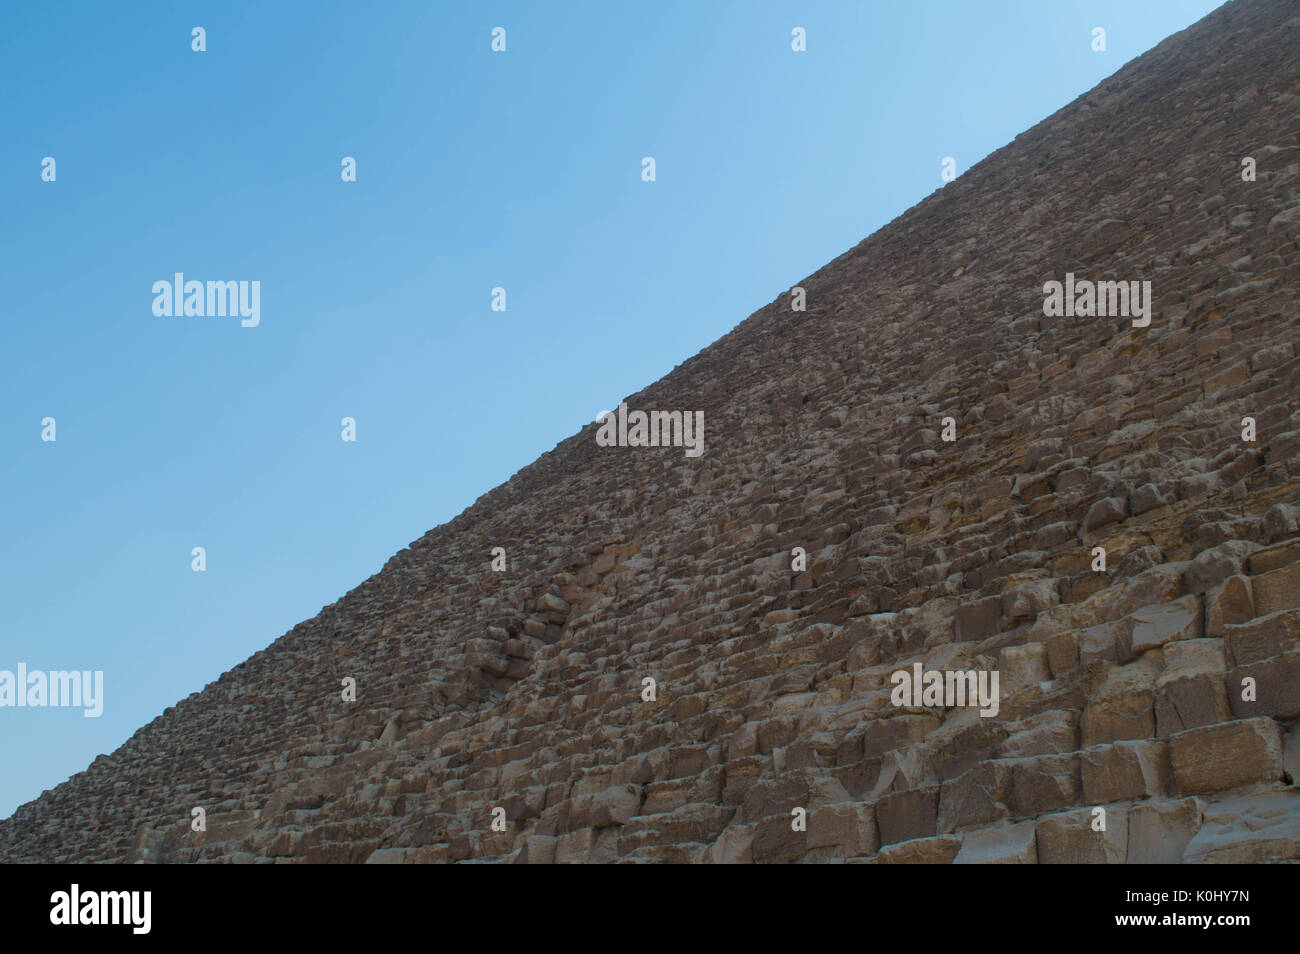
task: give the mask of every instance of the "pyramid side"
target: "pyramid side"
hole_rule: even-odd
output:
[[[1300,858],[1300,802],[1294,787],[1300,676],[1300,358],[1300,95],[1300,19],[1292,2],[1240,0],[1170,38],[803,281],[809,308],[795,314],[784,295],[628,402],[630,407],[703,411],[706,453],[691,460],[678,448],[598,448],[590,426],[401,552],[358,588],[144,727],[119,749],[0,822],[2,861],[756,860],[1272,860]],[[1155,305],[1150,328],[1115,318],[1045,318],[1042,286],[1069,273],[1096,280],[1151,281]],[[999,671],[1000,713],[893,706],[889,676],[918,662],[926,669]],[[1099,839],[1080,820],[1098,803],[1124,822]],[[791,807],[810,810],[808,833],[790,831]],[[494,546],[509,554],[505,573],[488,569]],[[206,808],[207,832],[189,830],[194,806]],[[357,679],[357,702],[341,701],[340,680]],[[1257,160],[1256,181],[1241,180],[1242,157]],[[1243,443],[1241,419],[1250,416],[1260,436]],[[505,808],[506,831],[490,828],[492,808]],[[1106,572],[1092,570],[1095,546],[1108,552]],[[1259,684],[1257,700],[1240,699],[1244,678]],[[954,418],[957,441],[942,441],[943,418]],[[793,548],[807,551],[807,568],[791,570]]]

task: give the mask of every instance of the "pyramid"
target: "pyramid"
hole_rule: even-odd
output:
[[[595,422],[390,559],[381,571],[0,824],[0,860],[11,862],[1244,862],[1300,860],[1300,64],[1300,8],[1291,0],[1239,0],[1158,45],[743,321],[733,331],[624,403],[617,428]],[[639,410],[703,421],[703,453],[637,444]]]

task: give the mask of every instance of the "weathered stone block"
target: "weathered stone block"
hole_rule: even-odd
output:
[[[936,830],[939,790],[936,786],[892,793],[881,797],[874,805],[880,845],[935,835]]]
[[[1212,588],[1206,595],[1206,631],[1209,636],[1224,636],[1226,626],[1246,622],[1256,615],[1252,594],[1251,581],[1246,577],[1238,575],[1229,578],[1222,583]]]
[[[770,760],[760,756],[750,756],[743,759],[728,762],[723,793],[723,804],[737,806],[743,803],[751,788],[760,776]]]
[[[1000,631],[1002,618],[1002,602],[1000,597],[995,596],[968,603],[958,607],[954,615],[954,639],[959,642],[981,639]]]
[[[936,712],[903,713],[873,720],[864,729],[862,757],[869,759],[895,749],[904,747],[923,738],[940,724],[941,718]]]
[[[1170,783],[1171,773],[1167,743],[1161,740],[1122,741],[1090,748],[1080,753],[1083,800],[1092,806],[1125,800],[1157,797],[1164,794]]]
[[[970,831],[963,835],[961,848],[954,859],[954,864],[1034,864],[1038,862],[1035,835],[1036,822],[1030,820],[1018,824]]]
[[[1116,622],[1105,622],[1083,629],[1078,636],[1078,655],[1080,664],[1085,666],[1095,661],[1119,662],[1122,657]]]
[[[789,813],[766,818],[757,822],[752,847],[753,861],[757,863],[788,863],[796,861],[808,851],[807,833],[793,830],[792,826],[793,816]]]
[[[1092,693],[1081,718],[1082,745],[1086,747],[1116,740],[1151,737],[1155,730],[1154,707],[1154,690],[1157,676],[1163,666],[1163,653],[1156,649],[1126,666],[1110,666],[1101,685]]]
[[[1051,675],[1055,678],[1076,668],[1080,664],[1079,635],[1075,632],[1067,632],[1057,634],[1049,638],[1046,643],[1048,664]]]
[[[1101,821],[1091,808],[1044,816],[1036,821],[1035,837],[1038,864],[1121,864],[1126,861],[1128,836],[1128,812],[1122,808],[1114,806],[1105,809],[1105,830],[1096,830],[1093,826]]]
[[[1082,740],[1084,747],[1124,739],[1150,738],[1155,733],[1154,702],[1153,692],[1136,689],[1128,692],[1111,694],[1086,706],[1081,722]]]
[[[1300,561],[1254,577],[1251,582],[1251,593],[1253,598],[1255,611],[1258,615],[1266,615],[1282,610],[1300,606]],[[1237,622],[1235,619],[1226,622]]]
[[[1252,552],[1258,549],[1258,545],[1249,541],[1230,540],[1205,550],[1191,560],[1184,576],[1189,593],[1198,594],[1203,593],[1222,583],[1231,576],[1242,574],[1247,559]]]
[[[1043,579],[1018,585],[1002,593],[1001,615],[1007,619],[1012,626],[1036,619],[1039,614],[1060,601],[1055,580]]]
[[[1124,520],[1126,515],[1126,500],[1118,497],[1098,499],[1089,509],[1083,520],[1084,531],[1093,531],[1108,524]]]
[[[1254,619],[1244,623],[1224,626],[1224,640],[1230,664],[1238,666],[1270,658],[1295,649],[1300,649],[1300,609],[1290,609]]]
[[[1188,730],[1169,737],[1172,767],[1177,791],[1183,794],[1211,793],[1258,782],[1279,781],[1282,775],[1281,739],[1277,724],[1269,718],[1252,718]]]
[[[1129,832],[1127,862],[1131,864],[1167,864],[1178,863],[1182,860],[1185,848],[1201,826],[1201,803],[1196,797],[1170,801],[1155,801],[1139,803],[1132,807],[1128,825]]]
[[[1195,863],[1254,864],[1293,860],[1300,857],[1300,795],[1292,790],[1204,804],[1202,825],[1184,850],[1184,862]]]
[[[770,778],[751,784],[745,796],[737,816],[738,820],[743,823],[755,822],[772,815],[787,814],[795,807],[808,807],[810,799],[807,778],[802,775],[786,775],[776,778]]]
[[[938,833],[948,833],[963,827],[992,822],[1007,816],[1006,802],[1009,796],[1011,780],[1010,768],[1005,761],[991,761],[977,765],[956,778],[945,782],[941,785],[937,827]]]
[[[571,817],[573,826],[583,828],[589,827],[597,829],[622,824],[636,815],[640,807],[640,789],[632,785],[610,787],[589,798],[576,799]]]
[[[938,731],[928,736],[926,746],[934,748],[929,760],[940,782],[957,777],[979,762],[995,756],[999,747],[1007,737],[1008,731],[1000,720],[982,718],[972,709],[951,716]],[[913,775],[911,787],[918,787],[927,777],[923,775]]]
[[[942,835],[928,838],[917,839],[886,846],[880,849],[877,860],[882,864],[950,864],[959,852],[962,840],[960,836]]]
[[[807,844],[809,848],[829,847],[836,849],[834,857],[849,857],[874,854],[879,846],[875,816],[872,805],[856,802],[846,802],[813,808],[808,814]]]
[[[1062,710],[1051,710],[1018,721],[1010,727],[1010,733],[1002,744],[999,755],[1007,759],[1073,752],[1079,748],[1078,716],[1074,711]]]
[[[1031,643],[1022,645],[1005,647],[1001,650],[998,667],[1000,672],[999,683],[999,692],[1008,695],[1023,687],[1040,683],[1049,680],[1051,676],[1048,666],[1047,647],[1040,643]]]
[[[1160,647],[1174,640],[1196,639],[1201,636],[1202,624],[1202,610],[1200,596],[1189,595],[1168,603],[1139,608],[1120,621],[1116,628],[1120,646],[1121,658],[1139,656],[1151,649]]]
[[[1156,681],[1155,708],[1158,734],[1164,736],[1188,729],[1227,721],[1232,718],[1223,673],[1225,664],[1222,641],[1216,639],[1195,639],[1168,645],[1165,649],[1165,669]]]
[[[596,843],[596,833],[594,829],[587,828],[558,836],[555,848],[554,863],[563,864],[585,863],[589,861]]]
[[[1288,721],[1300,716],[1300,649],[1235,668],[1228,674],[1228,698],[1233,715],[1239,718],[1249,718],[1253,716],[1270,716]],[[1254,679],[1254,701],[1244,700],[1246,679]]]
[[[732,826],[723,831],[711,847],[709,855],[711,861],[716,864],[747,864],[753,862],[752,848],[756,826]]]
[[[1075,803],[1080,795],[1080,766],[1078,754],[1046,755],[1023,759],[1007,760],[1012,776],[1008,805],[1015,816],[1033,816],[1052,811],[1058,811]]]

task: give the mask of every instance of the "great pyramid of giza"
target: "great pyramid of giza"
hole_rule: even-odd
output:
[[[1291,0],[1239,0],[1158,45],[740,323],[732,332],[391,558],[381,571],[0,824],[0,860],[103,862],[1192,862],[1300,860],[1300,88],[1300,8]],[[637,413],[673,410],[703,424],[703,447],[639,446]]]

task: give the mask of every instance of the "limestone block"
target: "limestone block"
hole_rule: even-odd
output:
[[[1237,666],[1273,657],[1300,648],[1300,609],[1289,609],[1241,623],[1224,626],[1224,640],[1230,662]]]
[[[1267,615],[1278,611],[1300,606],[1300,561],[1254,577],[1251,581],[1251,589],[1256,615]],[[1237,620],[1229,620],[1226,622],[1240,622]]]
[[[1202,825],[1184,850],[1184,861],[1194,863],[1251,864],[1293,860],[1300,856],[1300,792],[1289,790],[1209,803],[1204,806]]]
[[[1164,736],[1187,729],[1227,721],[1232,717],[1224,677],[1225,660],[1222,641],[1215,639],[1197,639],[1170,644],[1165,649],[1165,668],[1156,681],[1155,708],[1158,734]]]
[[[1007,760],[1012,775],[1011,786],[1007,804],[1015,816],[1033,816],[1052,811],[1058,811],[1075,803],[1080,796],[1080,762],[1077,752]]]
[[[846,802],[813,808],[809,813],[808,820],[807,844],[811,848],[830,847],[836,849],[835,857],[849,857],[874,854],[879,846],[874,810],[871,805],[858,802]]]
[[[954,860],[953,864],[1034,864],[1038,863],[1035,834],[1036,823],[1032,820],[1013,825],[974,830],[963,834],[961,847]]]
[[[1227,625],[1243,623],[1253,618],[1256,614],[1252,593],[1251,579],[1238,575],[1230,577],[1220,584],[1210,589],[1206,595],[1206,633],[1210,636],[1224,636]]]
[[[1201,826],[1201,800],[1195,797],[1175,800],[1157,800],[1138,803],[1132,807],[1128,825],[1129,832],[1127,862],[1131,864],[1173,864],[1182,861],[1185,848]]]
[[[1182,794],[1213,793],[1253,783],[1279,781],[1282,776],[1282,748],[1278,726],[1271,718],[1251,718],[1188,730],[1169,737],[1172,768],[1177,791]]]
[[[936,835],[937,809],[939,798],[939,787],[932,787],[896,792],[880,797],[876,802],[874,814],[881,844],[885,844]]]
[[[973,767],[954,779],[941,783],[937,829],[941,835],[972,825],[986,824],[1008,816],[1006,804],[1011,788],[1011,769],[1006,761],[987,761]]]
[[[962,840],[960,836],[942,835],[892,844],[881,848],[878,854],[878,862],[882,864],[950,864],[959,852]]]
[[[1092,747],[1080,753],[1083,800],[1092,806],[1125,800],[1157,797],[1163,795],[1172,781],[1167,742],[1161,740],[1123,741]]]
[[[1300,650],[1294,650],[1277,656],[1236,667],[1227,675],[1227,696],[1233,715],[1239,718],[1249,718],[1253,716],[1270,716],[1289,721],[1300,716]],[[1246,679],[1254,679],[1254,699],[1249,701],[1244,698]]]
[[[1105,807],[1104,830],[1095,830],[1094,824],[1100,824],[1100,816],[1095,816],[1092,808],[1043,816],[1036,821],[1035,837],[1038,864],[1123,864],[1127,859],[1129,828],[1129,813],[1123,807]]]

